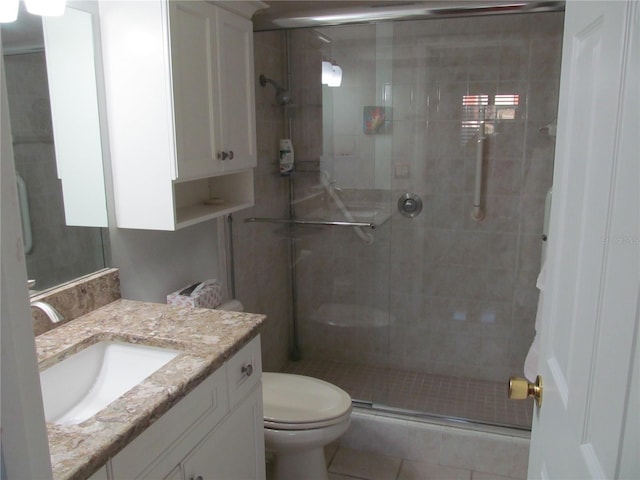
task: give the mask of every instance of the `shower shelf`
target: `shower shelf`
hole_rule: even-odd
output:
[[[365,228],[375,229],[376,227],[375,223],[361,222],[335,221],[311,220],[304,220],[286,219],[272,218],[253,217],[243,220],[247,223],[271,223],[295,225],[322,226],[358,227]]]

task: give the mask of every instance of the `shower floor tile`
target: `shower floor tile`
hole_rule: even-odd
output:
[[[348,392],[352,399],[392,408],[501,425],[531,428],[533,407],[532,400],[522,401],[510,401],[507,397],[507,389],[504,383],[431,374],[419,372],[349,364],[342,362],[310,359],[296,362],[290,362],[284,367],[284,372],[305,375],[321,379],[334,384]]]

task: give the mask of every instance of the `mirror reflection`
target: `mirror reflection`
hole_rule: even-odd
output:
[[[37,281],[30,290],[38,292],[105,267],[108,253],[108,232],[106,228],[69,226],[65,215],[62,181],[58,178],[60,173],[57,163],[52,123],[51,106],[41,19],[26,12],[22,5],[17,22],[2,25],[1,31],[13,142],[13,147],[23,228],[28,278]]]

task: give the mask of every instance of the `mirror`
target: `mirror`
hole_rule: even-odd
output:
[[[92,10],[98,10],[91,2],[78,2],[68,7],[63,17],[45,19],[44,35],[42,18],[27,13],[21,1],[18,21],[1,26],[3,51],[20,206],[22,219],[28,277],[37,281],[32,289],[38,292],[106,267],[108,255],[108,236],[98,106],[95,68],[93,55],[94,35]]]

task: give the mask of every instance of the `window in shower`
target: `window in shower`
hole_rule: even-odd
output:
[[[485,122],[485,133],[490,135],[495,133],[496,124],[503,121],[511,121],[516,119],[516,115],[519,104],[519,94],[497,94],[491,97],[485,93],[478,95],[463,95],[462,100],[461,143],[464,144],[476,136],[481,122]]]

